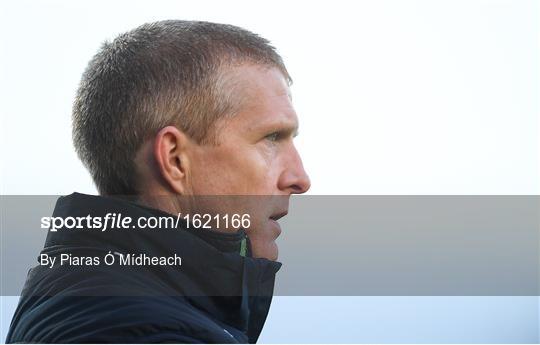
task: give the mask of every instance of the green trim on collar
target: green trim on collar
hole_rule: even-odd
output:
[[[244,257],[246,256],[247,250],[247,240],[248,239],[244,238],[241,240],[240,249],[240,255]]]

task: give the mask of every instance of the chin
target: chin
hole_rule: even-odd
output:
[[[279,252],[277,244],[273,241],[270,243],[261,244],[254,242],[252,242],[252,253],[253,257],[258,258],[264,258],[273,261],[277,261]]]

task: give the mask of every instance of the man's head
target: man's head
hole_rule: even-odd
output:
[[[292,141],[298,126],[298,120],[290,101],[289,85],[291,80],[280,57],[265,39],[238,27],[204,22],[164,21],[144,25],[105,44],[92,60],[84,74],[74,106],[73,119],[74,143],[80,158],[89,170],[100,193],[107,195],[138,195],[143,199],[148,196],[251,195],[274,196],[256,207],[245,207],[252,213],[252,227],[247,230],[255,255],[275,259],[278,251],[273,240],[280,234],[276,219],[287,211],[288,197],[294,193],[304,193],[309,187],[309,181]],[[233,212],[239,209],[224,201],[194,205],[179,202],[174,206],[159,207],[170,212]]]

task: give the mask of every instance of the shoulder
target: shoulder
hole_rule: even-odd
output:
[[[225,343],[236,342],[220,326],[202,312],[191,305],[183,297],[80,297],[56,296],[45,298],[33,298],[22,300],[16,313],[6,342],[82,343],[150,343],[161,342],[184,343]]]

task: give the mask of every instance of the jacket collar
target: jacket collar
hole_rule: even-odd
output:
[[[119,252],[123,254],[146,254],[150,256],[168,256],[176,254],[182,257],[182,267],[179,269],[168,267],[163,268],[159,275],[165,278],[168,290],[177,295],[187,296],[191,303],[204,310],[217,319],[246,333],[251,343],[256,341],[262,329],[269,309],[274,287],[275,275],[282,264],[262,258],[254,258],[249,255],[244,256],[240,255],[246,242],[249,249],[249,241],[243,230],[233,233],[224,233],[206,229],[189,230],[182,224],[179,228],[155,229],[112,229],[104,231],[94,229],[77,231],[60,229],[56,232],[49,232],[46,241],[45,248],[78,247],[97,247],[106,251]],[[162,211],[142,206],[132,202],[112,197],[94,196],[76,193],[58,199],[53,216],[58,217],[103,217],[108,213],[114,213],[134,219],[141,217],[172,216]]]

